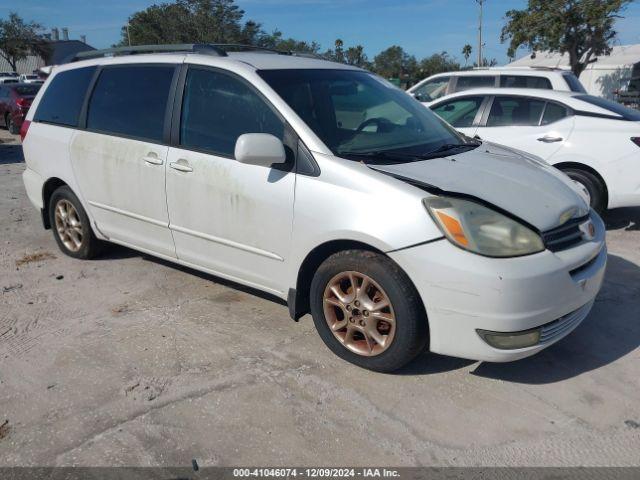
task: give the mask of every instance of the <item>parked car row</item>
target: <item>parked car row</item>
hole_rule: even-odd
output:
[[[563,70],[544,68],[493,67],[486,69],[466,70],[433,75],[415,85],[409,89],[408,93],[427,105],[446,95],[477,88],[519,88],[544,89],[562,91],[569,91],[587,94],[586,90],[574,74]]]
[[[7,83],[0,85],[0,123],[4,126],[13,134],[18,134],[31,104],[41,86],[40,84],[17,83]]]
[[[114,242],[261,290],[286,300],[294,320],[310,312],[320,337],[333,352],[352,363],[380,372],[398,369],[426,349],[443,354],[488,361],[511,361],[531,355],[566,337],[588,314],[602,283],[607,256],[604,224],[576,183],[532,154],[462,134],[405,93],[381,78],[356,67],[271,51],[227,52],[227,45],[120,47],[80,54],[81,60],[55,68],[33,102],[21,129],[26,167],[23,177],[27,193],[63,252],[80,260],[94,257],[104,242]],[[613,114],[603,107],[572,97],[542,100],[527,115],[538,123],[576,122],[576,110],[597,121]],[[484,129],[491,112],[507,120],[526,116],[492,89],[478,101],[467,101],[469,128]],[[444,107],[440,111],[450,114],[463,106]]]

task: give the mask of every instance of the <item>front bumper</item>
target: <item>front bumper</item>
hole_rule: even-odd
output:
[[[532,355],[558,341],[575,329],[588,314],[602,285],[607,259],[604,224],[598,216],[592,213],[592,219],[596,227],[595,238],[563,251],[555,252],[546,251],[524,257],[501,259],[483,257],[460,249],[445,240],[393,252],[388,255],[401,266],[413,281],[425,305],[430,329],[430,350],[436,353],[471,359],[498,362],[512,361]],[[543,326],[540,342],[534,346],[511,350],[494,349],[479,336],[477,329],[499,332],[518,332],[532,329]]]

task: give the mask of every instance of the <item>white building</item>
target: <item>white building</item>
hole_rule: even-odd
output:
[[[610,99],[615,100],[619,91],[627,91],[631,78],[640,78],[640,44],[635,45],[619,46],[613,47],[611,54],[597,57],[593,62],[589,64],[580,76],[580,80],[590,94]],[[561,55],[557,53],[541,52],[534,55],[528,55],[513,62],[508,66],[520,67],[524,66],[569,69],[569,60],[568,55]]]

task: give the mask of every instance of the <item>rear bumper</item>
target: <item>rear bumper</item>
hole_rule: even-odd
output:
[[[601,287],[606,266],[607,252],[604,240],[605,230],[601,219],[594,214],[593,219],[596,226],[596,237],[568,250],[553,253],[548,251],[524,257],[505,259],[487,258],[461,250],[445,240],[390,253],[391,257],[404,269],[413,281],[425,303],[430,329],[430,350],[437,353],[478,360],[497,362],[512,361],[532,355],[558,341],[577,327],[588,314]],[[478,333],[478,329],[496,332],[519,332],[541,327],[541,339],[536,345],[514,350],[504,350],[491,347]]]
[[[44,180],[37,172],[27,166],[23,173],[23,181],[28,198],[35,207],[41,210],[43,209],[43,199],[42,195]]]

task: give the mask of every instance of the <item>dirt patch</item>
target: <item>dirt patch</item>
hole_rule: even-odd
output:
[[[1,440],[5,438],[9,435],[11,428],[8,420],[5,420],[0,427],[0,440]]]
[[[22,257],[16,261],[16,266],[19,267],[27,264],[44,261],[50,259],[56,259],[55,255],[49,252],[36,252],[38,253],[27,254]]]

